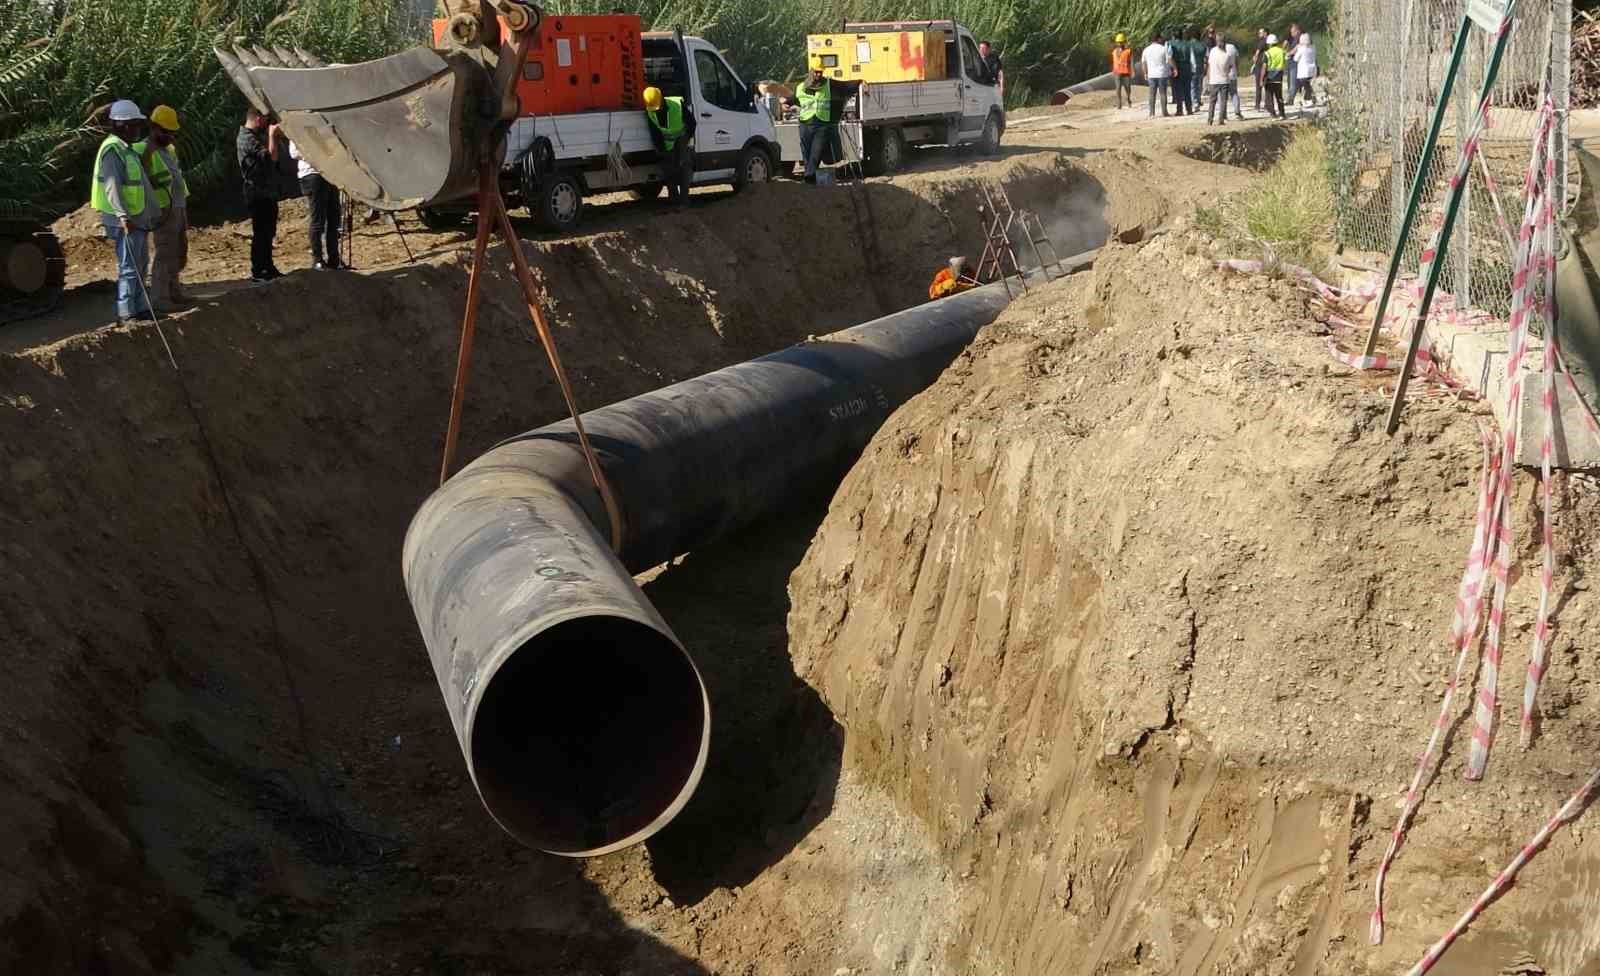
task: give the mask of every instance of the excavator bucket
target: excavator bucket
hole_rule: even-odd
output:
[[[463,52],[419,47],[367,63],[327,66],[299,49],[236,46],[232,52],[214,49],[226,73],[256,109],[276,119],[304,158],[326,178],[352,196],[380,210],[393,211],[429,206],[473,193],[482,156],[495,150],[483,134],[494,121],[483,116],[484,106],[494,104],[492,75],[479,60]]]

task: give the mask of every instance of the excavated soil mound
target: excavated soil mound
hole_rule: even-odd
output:
[[[697,802],[647,847],[587,864],[522,850],[486,818],[470,786],[399,579],[399,545],[410,516],[435,482],[465,280],[460,236],[439,235],[426,259],[357,275],[299,272],[269,286],[212,292],[199,308],[165,322],[177,373],[151,327],[73,330],[58,316],[0,331],[0,709],[0,875],[0,973],[698,973],[761,965],[764,972],[816,973],[841,945],[871,944],[880,932],[865,911],[840,929],[841,882],[865,847],[905,891],[934,890],[944,869],[913,840],[921,828],[839,768],[839,728],[786,661],[786,583],[821,512],[797,500],[796,523],[698,554],[655,578],[650,593],[701,661],[718,718],[718,744]],[[1136,181],[1141,161],[1111,154],[1079,167],[1051,154],[987,165],[974,175],[822,191],[786,184],[568,241],[539,242],[533,255],[580,402],[594,407],[915,303],[948,253],[978,253],[977,180],[1006,177],[1014,201],[1045,216],[1092,215],[1076,250],[1163,214],[1159,196],[1096,213],[1110,180]],[[460,457],[563,415],[561,400],[504,269],[487,281]],[[240,258],[247,244],[225,226],[199,235]],[[884,931],[913,932],[919,912]],[[801,879],[795,858],[820,872]]]
[[[1335,974],[1401,972],[1423,954],[1588,774],[1600,752],[1596,606],[1590,588],[1600,489],[1592,478],[1562,476],[1557,486],[1557,630],[1542,696],[1544,726],[1531,752],[1517,750],[1516,717],[1538,590],[1532,477],[1518,476],[1515,521],[1520,566],[1510,592],[1499,740],[1481,785],[1461,779],[1470,724],[1453,726],[1444,763],[1390,878],[1387,942],[1367,945],[1372,877],[1453,664],[1447,636],[1475,514],[1481,409],[1442,398],[1414,398],[1398,437],[1383,434],[1384,381],[1334,364],[1299,292],[1282,282],[1220,275],[1194,241],[1181,237],[1106,251],[1093,273],[1015,304],[936,385],[893,416],[843,485],[790,587],[794,665],[842,725],[845,769],[880,788],[918,826],[940,882],[921,896],[939,919],[911,971],[990,973]],[[1555,840],[1437,970],[1465,974],[1594,972],[1600,965],[1600,838],[1591,815]],[[862,957],[845,957],[862,972],[889,971]]]

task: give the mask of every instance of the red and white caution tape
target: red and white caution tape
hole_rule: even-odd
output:
[[[1582,785],[1497,876],[1473,904],[1444,936],[1440,938],[1408,972],[1406,976],[1421,976],[1429,972],[1453,943],[1489,905],[1506,890],[1519,872],[1549,841],[1560,827],[1575,820],[1592,802],[1600,788],[1600,768]]]
[[[1483,776],[1495,729],[1498,676],[1512,553],[1511,502],[1523,400],[1522,362],[1530,343],[1530,321],[1536,312],[1543,318],[1545,342],[1542,362],[1544,427],[1540,456],[1543,518],[1539,608],[1523,700],[1522,739],[1525,747],[1532,741],[1539,685],[1545,671],[1550,632],[1550,596],[1554,587],[1554,560],[1552,472],[1559,375],[1572,395],[1578,392],[1560,351],[1554,327],[1555,220],[1554,201],[1553,107],[1547,98],[1541,110],[1539,133],[1527,175],[1524,219],[1517,238],[1505,411],[1505,433],[1496,447],[1488,436],[1474,540],[1461,584],[1452,629],[1452,646],[1457,650],[1456,669],[1377,874],[1371,936],[1375,944],[1383,937],[1383,895],[1388,872],[1420,801],[1420,792],[1439,760],[1437,753],[1481,618],[1488,565],[1493,562],[1493,600],[1486,630],[1466,775],[1470,780]],[[1579,816],[1600,789],[1599,768],[1410,972],[1410,976],[1425,974],[1561,826]],[[1585,405],[1584,416],[1592,431],[1600,436],[1600,422]]]
[[[1460,688],[1473,642],[1480,624],[1487,545],[1488,512],[1498,478],[1501,457],[1493,430],[1488,424],[1480,424],[1482,467],[1479,486],[1478,517],[1465,571],[1460,582],[1451,635],[1452,645],[1457,649],[1455,669],[1447,685],[1439,714],[1408,788],[1401,814],[1394,827],[1388,847],[1380,863],[1375,880],[1375,909],[1370,920],[1370,937],[1373,944],[1381,943],[1384,929],[1383,900],[1387,875],[1402,843],[1405,831],[1420,803],[1426,782],[1431,778],[1442,753],[1440,748],[1453,711],[1456,691]]]

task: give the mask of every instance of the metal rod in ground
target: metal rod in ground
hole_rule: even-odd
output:
[[[1471,20],[1463,14],[1455,40],[1449,64],[1414,178],[1397,239],[1392,252],[1383,289],[1376,310],[1376,316],[1364,347],[1363,356],[1370,357],[1374,353],[1404,256],[1406,242],[1411,233],[1434,156],[1445,115],[1449,108],[1451,95],[1473,25]]]
[[[408,255],[408,261],[414,263],[416,259],[414,254],[411,249],[404,233],[400,227],[397,217],[394,212],[389,212],[388,216],[391,226],[401,241]]]
[[[1398,428],[1411,372],[1419,350],[1431,305],[1444,264],[1450,239],[1463,197],[1467,191],[1470,169],[1462,167],[1463,177],[1453,189],[1443,224],[1439,232],[1439,248],[1430,266],[1421,302],[1409,340],[1405,359],[1400,371],[1386,426],[1387,433],[1393,435]],[[1511,0],[1506,9],[1506,21],[1499,32],[1490,62],[1487,67],[1477,102],[1480,114],[1486,111],[1500,65],[1511,36],[1511,25],[1517,4],[1515,0]],[[1381,326],[1383,310],[1380,306],[1374,325],[1374,335]],[[1395,266],[1392,262],[1387,290],[1393,283]],[[1474,147],[1463,142],[1460,152],[1474,151]],[[1369,346],[1375,343],[1375,338],[1369,335]],[[1463,19],[1469,28],[1472,22]],[[1469,142],[1475,136],[1468,134]],[[1400,250],[1396,249],[1397,261]]]

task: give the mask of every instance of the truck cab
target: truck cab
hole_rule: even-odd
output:
[[[638,200],[654,199],[663,192],[662,170],[641,101],[637,104],[554,114],[527,113],[515,121],[508,135],[506,164],[502,179],[509,197],[519,198],[537,220],[549,230],[568,230],[576,225],[586,195],[629,190]],[[728,184],[736,189],[773,178],[780,159],[773,119],[756,104],[753,87],[745,84],[716,48],[703,39],[676,32],[644,32],[639,39],[641,82],[635,99],[642,99],[643,87],[659,87],[665,97],[681,96],[695,119],[693,186]],[[574,48],[570,56],[575,59],[584,51]]]
[[[905,164],[908,147],[977,145],[982,152],[997,153],[1005,127],[1005,111],[996,78],[991,77],[979,54],[977,40],[968,28],[952,20],[908,20],[873,22],[847,22],[840,33],[807,37],[807,63],[834,79],[866,81],[866,92],[846,105],[846,116],[840,127],[840,161],[861,163],[868,176],[895,172]],[[798,123],[784,122],[777,129],[785,163],[801,162]]]
[[[715,47],[702,39],[661,32],[644,34],[646,84],[660,88],[665,96],[683,96],[696,117],[695,160],[695,184],[725,182],[737,185],[769,179],[776,167],[776,137],[772,117],[756,103],[754,87],[743,82]],[[748,171],[753,161],[759,172]]]
[[[752,86],[746,85],[713,45],[681,32],[642,32],[638,15],[548,15],[530,47],[516,88],[522,111],[507,133],[507,152],[500,183],[508,201],[521,202],[546,229],[567,230],[577,225],[585,196],[627,190],[640,199],[654,199],[665,188],[642,99],[644,88],[658,86],[666,97],[682,97],[696,122],[693,185],[743,185],[772,179],[781,158],[772,117],[756,103]],[[422,213],[429,226],[459,224],[472,207],[471,199]],[[435,43],[441,44],[448,21],[434,21]]]

